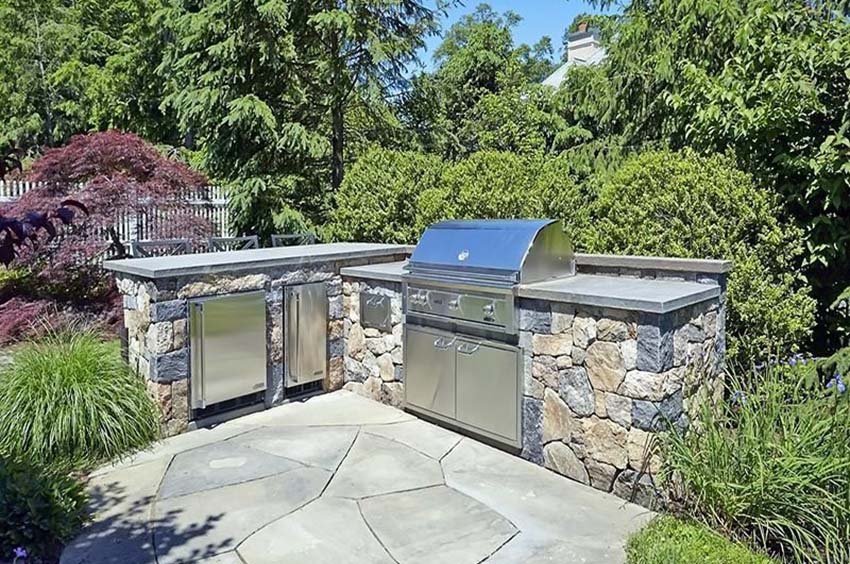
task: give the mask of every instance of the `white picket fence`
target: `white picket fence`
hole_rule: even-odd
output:
[[[194,214],[207,220],[213,225],[214,235],[221,237],[234,236],[230,226],[229,203],[226,191],[222,186],[206,186],[191,194],[187,198]],[[126,244],[134,240],[144,241],[150,239],[150,231],[158,222],[167,221],[166,212],[155,209],[148,209],[143,213],[136,213],[132,211],[118,211],[115,227],[120,239]],[[38,183],[19,181],[0,181],[0,203],[15,201],[27,192],[38,187]]]

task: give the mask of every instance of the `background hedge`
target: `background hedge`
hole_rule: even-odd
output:
[[[751,176],[737,169],[731,159],[721,156],[703,157],[687,150],[680,152],[657,150],[634,155],[613,167],[601,167],[597,174],[587,174],[587,158],[566,153],[556,157],[523,156],[512,153],[485,151],[452,163],[430,155],[373,149],[348,172],[337,198],[337,209],[329,226],[330,239],[415,243],[424,228],[437,220],[455,218],[555,217],[563,220],[579,251],[615,254],[658,255],[691,258],[729,259],[735,263],[728,284],[729,309],[727,322],[730,361],[757,358],[792,348],[809,336],[814,322],[815,303],[799,269],[803,251],[801,230],[782,220],[776,199],[754,183]]]

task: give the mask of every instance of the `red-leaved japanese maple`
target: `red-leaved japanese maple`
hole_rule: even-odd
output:
[[[197,198],[207,179],[182,163],[164,156],[153,146],[134,134],[108,131],[72,137],[66,146],[48,151],[34,162],[25,179],[41,184],[18,200],[0,207],[0,216],[19,218],[58,209],[63,201],[70,199],[81,203],[88,214],[79,214],[53,238],[44,230],[31,241],[17,247],[11,267],[26,273],[26,281],[18,283],[10,300],[0,306],[0,317],[16,318],[16,329],[0,333],[0,342],[26,334],[25,326],[47,317],[66,316],[71,312],[112,324],[120,319],[120,304],[110,278],[100,265],[105,257],[120,257],[125,251],[115,227],[118,218],[126,214],[146,217],[148,239],[187,238],[198,240],[212,234],[212,224],[194,213],[188,197]]]
[[[5,215],[22,215],[31,210],[52,209],[65,199],[71,198],[84,204],[88,210],[85,220],[66,229],[59,241],[32,245],[20,252],[15,264],[29,268],[45,284],[50,287],[50,294],[76,301],[90,298],[104,289],[105,278],[99,264],[104,256],[122,256],[124,249],[114,225],[125,214],[145,216],[148,227],[146,236],[151,239],[172,238],[200,239],[212,233],[212,225],[206,220],[194,214],[188,197],[195,197],[206,183],[206,179],[183,163],[166,157],[153,146],[134,134],[113,131],[74,136],[65,146],[48,151],[32,165],[25,179],[42,185],[0,211]]]

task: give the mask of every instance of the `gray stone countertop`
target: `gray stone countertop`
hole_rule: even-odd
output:
[[[202,253],[173,256],[115,260],[104,262],[105,269],[151,279],[167,278],[176,276],[219,273],[280,266],[297,265],[352,259],[359,259],[411,253],[413,246],[364,243],[331,243],[321,244],[244,250],[224,252]]]
[[[718,297],[720,293],[720,286],[713,284],[703,284],[694,282],[647,279],[598,275],[577,274],[574,276],[530,284],[520,285],[518,289],[519,297],[618,309],[625,309],[662,314]]]
[[[342,268],[340,272],[342,276],[365,279],[393,282],[401,282],[404,271],[407,261],[394,262]]]
[[[647,279],[584,274],[580,273],[574,276],[518,286],[518,297],[529,298],[591,306],[642,311],[662,314],[718,297],[720,293],[719,285],[683,281]],[[401,282],[407,261],[343,268],[340,273],[346,277],[393,282]]]

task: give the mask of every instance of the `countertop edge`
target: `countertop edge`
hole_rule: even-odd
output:
[[[215,274],[290,265],[298,265],[393,255],[410,254],[414,246],[406,245],[392,245],[384,248],[363,250],[341,250],[306,256],[261,259],[240,263],[235,263],[152,269],[129,264],[116,264],[110,261],[104,261],[104,268],[112,272],[126,274],[148,279],[159,279],[193,275]]]
[[[380,267],[386,264],[395,264],[393,263],[379,263],[374,265],[370,265],[346,267],[340,268],[340,274],[344,277],[368,280],[374,280],[399,283],[403,282],[403,273],[396,274],[394,273],[383,272],[378,268],[373,269],[370,267]]]
[[[625,268],[672,271],[704,273],[709,274],[724,274],[730,272],[732,268],[732,262],[727,260],[696,259],[627,255],[589,254],[577,253],[575,257],[577,266],[590,266],[614,268]]]
[[[552,289],[526,287],[520,286],[517,294],[519,298],[546,300],[546,301],[625,310],[639,311],[658,314],[665,314],[713,299],[721,294],[719,286],[706,284],[705,289],[688,295],[670,300],[660,301],[635,298],[617,298],[595,295],[591,295]]]

